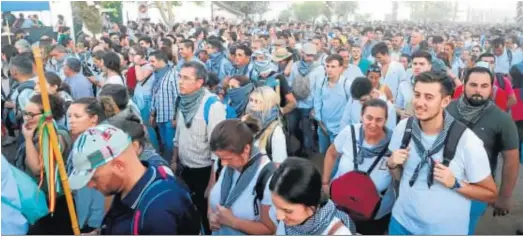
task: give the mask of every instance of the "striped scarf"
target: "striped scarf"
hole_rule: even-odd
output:
[[[409,185],[412,187],[417,179],[420,171],[427,163],[429,168],[427,178],[427,182],[429,189],[433,184],[434,178],[433,173],[434,161],[432,156],[438,152],[444,147],[446,138],[451,126],[455,119],[446,111],[444,111],[444,124],[443,128],[437,137],[431,148],[427,151],[424,147],[421,140],[422,131],[420,127],[418,118],[413,120],[412,127],[412,139],[414,143],[417,154],[420,156],[421,160],[415,169],[414,173],[409,181]]]
[[[194,93],[187,95],[180,95],[180,109],[183,116],[187,128],[190,128],[193,119],[201,103],[201,101],[205,95],[205,91],[204,88],[200,88],[199,90]]]
[[[306,235],[322,235],[327,229],[331,223],[334,218],[340,219],[343,223],[351,232],[351,233],[355,233],[356,231],[355,225],[347,214],[337,209],[334,203],[330,199],[326,204],[318,209],[312,216],[303,223],[299,225],[293,226],[285,226],[286,235],[297,235],[301,236]]]
[[[493,102],[490,99],[485,102],[485,104],[478,106],[474,106],[469,103],[465,97],[465,95],[462,95],[459,99],[457,103],[457,110],[461,118],[460,120],[468,126],[472,126],[476,124],[479,120],[484,110],[487,110],[495,106]]]

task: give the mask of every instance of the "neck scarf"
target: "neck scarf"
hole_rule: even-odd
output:
[[[253,91],[254,87],[253,83],[248,83],[247,85],[237,88],[235,88],[227,90],[227,96],[229,99],[229,105],[233,108],[234,108],[237,115],[235,116],[241,116],[245,110],[246,107],[249,101],[249,94]]]
[[[187,95],[180,95],[180,109],[184,118],[185,123],[187,128],[190,128],[193,119],[200,105],[201,101],[205,94],[205,92],[204,88],[200,88],[199,90],[194,93]]]
[[[463,94],[459,99],[457,105],[457,109],[458,113],[461,117],[461,120],[468,126],[472,126],[476,124],[479,120],[484,110],[487,110],[495,105],[494,104],[491,100],[489,100],[484,104],[480,106],[474,106],[470,105],[468,101],[465,99],[465,95]]]
[[[167,64],[165,67],[156,71],[154,71],[154,81],[152,87],[153,93],[156,93],[159,89],[160,88],[163,77],[166,75],[169,69],[169,67]],[[143,82],[142,83],[143,85]]]
[[[212,72],[216,74],[218,74],[220,70],[220,68],[222,61],[225,57],[225,54],[222,52],[216,52],[209,55],[208,65],[208,69]]]
[[[298,67],[298,71],[302,76],[306,76],[313,68],[316,64],[313,62],[308,63],[304,61],[300,61]]]
[[[385,128],[386,135],[378,144],[370,148],[363,146],[363,143],[365,136],[363,129],[363,126],[360,128],[358,144],[358,148],[359,150],[355,159],[357,163],[361,165],[363,162],[365,158],[372,158],[376,157],[386,148],[387,148],[391,139],[392,133],[389,129]]]
[[[254,69],[260,74],[266,73],[278,70],[277,66],[271,61],[272,57],[268,53],[261,51],[257,51],[253,53],[253,55]],[[254,60],[257,56],[261,56],[259,55],[264,55],[264,61],[260,61]]]
[[[318,209],[312,216],[303,223],[299,225],[293,226],[285,226],[286,235],[322,235],[327,229],[331,223],[334,218],[340,219],[346,227],[350,229],[351,233],[356,233],[355,225],[347,214],[337,209],[332,201],[328,200],[326,204]]]
[[[421,140],[422,134],[422,129],[421,131],[419,120],[415,119],[412,124],[412,139],[414,143],[417,154],[421,157],[421,161],[416,167],[413,175],[409,181],[409,185],[412,187],[417,179],[419,175],[420,170],[424,167],[424,165],[428,164],[428,171],[427,182],[429,189],[433,184],[434,179],[433,174],[434,159],[431,157],[438,152],[444,147],[446,138],[451,126],[454,121],[453,117],[445,111],[444,114],[444,123],[443,128],[437,137],[430,149],[426,150],[423,145]]]
[[[261,121],[262,127],[261,129],[265,129],[271,122],[278,119],[280,112],[279,108],[278,106],[274,106],[268,111],[250,111],[249,113],[253,115],[254,118],[256,118]]]

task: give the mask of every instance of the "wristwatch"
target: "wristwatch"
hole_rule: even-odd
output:
[[[454,190],[456,190],[460,188],[461,188],[461,184],[459,182],[457,178],[456,177],[454,185],[449,189]]]

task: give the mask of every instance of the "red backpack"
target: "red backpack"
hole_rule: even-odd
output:
[[[381,204],[381,196],[370,176],[371,173],[388,150],[387,146],[378,156],[367,171],[363,171],[359,170],[357,161],[353,160],[354,166],[354,171],[346,173],[336,179],[331,183],[330,192],[331,198],[338,208],[348,213],[352,219],[362,221],[373,220]],[[353,157],[357,156],[356,140],[354,127],[351,124],[351,130],[353,149]]]

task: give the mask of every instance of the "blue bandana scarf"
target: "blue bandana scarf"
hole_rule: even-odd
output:
[[[160,88],[163,77],[165,76],[169,69],[169,67],[167,64],[165,67],[154,72],[154,80],[152,88],[153,92],[153,94],[157,92],[159,89]]]
[[[358,164],[362,165],[365,158],[370,158],[377,157],[384,149],[384,148],[388,147],[392,135],[392,131],[388,129],[385,130],[386,134],[385,138],[383,139],[376,145],[371,148],[367,148],[363,146],[363,141],[365,137],[365,135],[363,129],[363,125],[360,129],[359,135],[358,146],[359,151],[357,153],[356,160]]]
[[[355,225],[354,223],[347,214],[337,209],[334,203],[330,199],[326,204],[318,209],[312,216],[303,223],[299,225],[293,226],[285,226],[286,235],[297,235],[301,236],[308,235],[322,235],[327,229],[334,218],[340,219],[343,223],[352,233],[356,233]]]
[[[191,127],[192,121],[200,105],[201,101],[205,94],[205,92],[204,88],[200,88],[198,91],[192,94],[186,95],[180,95],[180,109],[184,118],[185,123],[188,129]]]
[[[222,61],[225,57],[225,54],[222,52],[216,52],[209,55],[209,59],[207,63],[207,68],[212,72],[216,74],[219,74],[220,68]]]
[[[300,61],[298,67],[298,71],[302,76],[306,76],[310,71],[313,64],[313,62],[309,63],[305,62],[306,61]]]
[[[253,83],[248,83],[247,85],[237,88],[230,89],[227,91],[227,95],[226,95],[230,101],[229,100],[229,105],[234,109],[237,115],[237,116],[241,116],[245,110],[249,100],[249,94],[253,91],[254,87]]]
[[[280,114],[280,111],[278,106],[274,106],[268,111],[249,111],[250,115],[251,113],[253,117],[259,120],[260,120],[262,128],[260,129],[264,129],[269,126],[269,124],[278,118]]]

